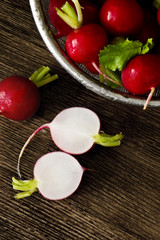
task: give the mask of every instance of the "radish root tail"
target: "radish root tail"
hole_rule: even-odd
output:
[[[144,105],[143,110],[146,110],[147,107],[155,91],[155,87],[152,87],[147,99]]]
[[[34,136],[41,130],[49,126],[47,125],[49,124],[46,124],[42,126],[37,129],[28,139],[22,148],[19,155],[18,159],[17,168],[17,172],[20,178],[21,178],[20,167],[20,161],[25,149]]]
[[[100,69],[95,62],[92,62],[93,67],[97,70],[97,72],[103,76],[103,77],[116,84],[120,86],[121,88],[122,86],[122,84],[112,79],[103,73]]]

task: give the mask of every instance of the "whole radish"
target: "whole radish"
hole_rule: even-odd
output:
[[[102,25],[107,31],[110,34],[116,36],[123,36],[134,35],[139,33],[142,27],[143,23],[143,18],[144,18],[143,14],[143,10],[136,0],[107,0],[103,5],[100,10],[100,21]]]
[[[58,9],[57,8],[57,13],[65,22],[71,26],[74,30],[69,33],[66,38],[65,44],[65,48],[69,58],[75,62],[83,64],[85,64],[88,69],[97,74],[98,73],[102,75],[105,78],[121,86],[121,83],[117,82],[104,74],[101,70],[97,64],[98,55],[100,51],[101,50],[106,46],[108,42],[108,38],[106,33],[104,29],[99,25],[94,23],[87,24],[83,26],[81,26],[83,22],[83,15],[81,7],[78,0],[73,0],[77,13],[77,17],[78,21],[75,20],[77,19],[72,19],[75,17],[69,17],[75,13],[70,9],[70,11],[68,10],[69,6],[68,5],[67,12],[65,8],[65,13]]]
[[[41,130],[45,128],[49,128],[51,136],[53,141],[57,146],[60,149],[65,152],[76,155],[85,153],[91,149],[95,143],[99,144],[106,147],[110,147],[119,146],[123,137],[121,133],[113,136],[103,133],[105,132],[100,132],[100,122],[99,118],[96,113],[89,109],[81,107],[72,107],[66,109],[62,111],[55,117],[51,123],[44,124],[35,131],[28,139],[24,145],[19,155],[17,170],[20,177],[20,172],[19,168],[20,160],[24,151],[26,147],[34,136]]]
[[[69,9],[70,11],[70,6],[72,7],[74,8],[74,4],[72,0],[67,1],[67,3],[66,4],[66,0],[50,0],[48,11],[49,17],[52,24],[55,28],[57,32],[56,34],[57,38],[59,38],[63,36],[67,36],[72,30],[72,27],[71,27],[63,21],[57,13],[57,9],[62,9],[61,13],[65,16],[65,20],[66,18],[66,14]],[[83,0],[81,0],[80,3],[82,6],[83,21],[83,25],[90,23],[94,23],[98,21],[98,15],[99,9],[97,5],[89,1]],[[69,17],[74,18],[70,21],[76,22],[73,20],[78,20],[75,12],[74,14]],[[79,23],[77,22],[74,27],[75,28],[80,27],[82,24],[82,22]],[[69,7],[68,2],[70,5]],[[72,12],[74,12],[73,9]]]
[[[39,90],[35,84],[27,78],[16,76],[10,76],[2,81],[1,83],[0,81],[0,114],[1,114],[6,117],[13,120],[20,121],[25,120],[33,116],[37,110],[39,106],[40,102],[40,97]]]
[[[160,55],[158,54],[151,54],[147,53],[149,54],[140,55],[133,58],[127,65],[123,70],[121,75],[122,81],[123,84],[127,91],[134,94],[139,95],[150,93],[145,104],[144,108],[145,110],[147,106],[156,88],[156,87],[160,85]]]
[[[0,82],[0,114],[8,118],[13,120],[18,121],[26,120],[30,118],[34,115],[38,108],[40,103],[40,96],[38,87],[42,86],[54,80],[59,77],[57,75],[51,76],[50,75],[50,74],[46,76],[46,74],[51,70],[47,67],[41,67],[35,72],[33,74],[30,78],[30,79],[24,77],[18,76],[12,76],[8,77]]]
[[[65,48],[68,55],[72,60],[78,63],[85,63],[91,62],[96,60],[101,49],[102,49],[107,45],[108,41],[108,39],[105,31],[100,25],[96,24],[88,24],[76,30],[73,30],[67,37],[65,43]]]
[[[144,11],[144,22],[142,28],[140,32],[136,38],[138,40],[142,42],[142,43],[146,43],[149,38],[152,38],[154,43],[157,43],[160,38],[160,28],[157,22],[156,15],[154,9],[150,8],[145,8]]]
[[[65,47],[67,55],[75,62],[83,64],[93,73],[97,73],[101,74],[104,78],[109,80],[109,81],[113,82],[117,85],[123,86],[118,82],[112,79],[108,76],[106,75],[100,70],[99,65],[98,56],[101,50],[106,46],[108,42],[108,38],[106,33],[105,31],[100,25],[96,24],[88,24],[76,30],[73,30],[67,37],[65,43]]]
[[[18,180],[13,177],[12,180],[12,185],[15,190],[18,190],[22,192],[16,194],[14,198],[19,199],[29,196],[37,190],[44,198],[51,200],[60,200],[66,198],[75,192],[79,185],[81,181],[83,174],[87,169],[81,166],[77,160],[72,156],[68,154],[63,152],[58,151],[56,152],[51,152],[44,155],[37,160],[34,166],[33,174],[35,178],[28,180]]]

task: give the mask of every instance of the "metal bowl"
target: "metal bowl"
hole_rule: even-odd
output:
[[[132,105],[140,106],[144,106],[147,96],[136,96],[128,93],[124,88],[120,88],[117,90],[112,89],[107,86],[107,84],[101,83],[98,81],[99,76],[91,73],[86,69],[84,65],[77,65],[68,60],[65,54],[64,48],[64,44],[65,38],[58,39],[54,38],[56,31],[51,24],[48,15],[48,10],[49,0],[30,0],[30,5],[33,17],[39,32],[44,42],[51,53],[54,57],[69,74],[88,89],[101,96],[113,101],[116,101]],[[156,107],[160,107],[160,89],[157,89],[154,94],[151,101],[150,101],[148,106]]]

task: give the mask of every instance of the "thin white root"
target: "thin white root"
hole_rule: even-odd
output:
[[[146,109],[152,97],[155,90],[155,87],[152,87],[147,99],[144,105],[143,110],[147,110]]]
[[[20,178],[21,178],[20,167],[20,161],[24,151],[27,146],[32,139],[38,132],[44,128],[48,127],[48,124],[46,124],[42,126],[37,129],[28,139],[25,143],[20,152],[18,159],[17,168],[17,172]]]

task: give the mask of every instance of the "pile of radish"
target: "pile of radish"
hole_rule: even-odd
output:
[[[121,133],[113,136],[106,134],[100,130],[100,120],[96,113],[89,109],[81,107],[72,107],[66,109],[62,111],[54,118],[52,122],[44,125],[38,128],[28,139],[24,145],[19,155],[17,170],[18,174],[21,178],[20,167],[20,160],[25,149],[28,144],[31,140],[38,132],[46,127],[50,129],[51,136],[53,141],[61,151],[58,151],[46,154],[39,159],[37,161],[34,167],[34,171],[33,172],[34,178],[30,180],[18,180],[14,178],[12,180],[12,185],[15,190],[20,190],[20,193],[16,194],[15,199],[23,198],[29,196],[34,192],[38,190],[46,198],[52,200],[59,200],[67,197],[73,193],[78,187],[81,181],[82,176],[84,172],[89,169],[82,167],[74,157],[69,154],[78,155],[85,153],[90,150],[93,146],[96,143],[106,147],[112,147],[119,146],[123,137]]]
[[[153,5],[152,1],[144,3],[143,1],[137,0],[107,0],[101,1],[97,0],[93,1],[71,0],[67,2],[64,0],[59,1],[55,0],[50,0],[48,11],[51,22],[57,30],[56,38],[65,37],[65,50],[70,59],[77,63],[84,64],[91,72],[99,74],[107,82],[113,82],[115,88],[115,83],[120,86],[124,86],[127,91],[136,95],[142,95],[149,94],[144,107],[145,110],[155,90],[160,84],[160,68],[156,68],[160,62],[160,57],[157,50],[160,43],[160,1],[156,0]],[[145,45],[149,40],[153,42],[146,51],[134,50],[135,42],[143,43]],[[127,51],[128,46],[122,50],[117,48],[120,41],[125,47],[128,40],[131,41],[129,54]],[[105,57],[106,61],[104,65],[104,58],[101,60],[101,54],[106,53],[106,48],[109,50]],[[114,77],[112,79],[113,73],[120,75],[118,81]],[[118,65],[120,61],[123,65],[123,69],[119,70]],[[140,65],[133,65],[137,60],[135,59],[141,60]],[[127,61],[124,62],[122,54],[127,56]],[[108,63],[111,55],[113,60],[107,66],[107,61]],[[88,20],[90,21],[86,21],[86,15]],[[151,63],[152,67],[149,67]]]
[[[20,76],[12,76],[8,77],[1,81],[0,82],[0,114],[8,118],[13,120],[18,121],[26,120],[30,118],[35,114],[38,109],[40,102],[40,95],[39,90],[38,88],[58,78],[58,75],[56,74],[52,76],[49,72],[50,71],[49,67],[42,66],[36,71],[32,74],[30,78],[28,78]]]

